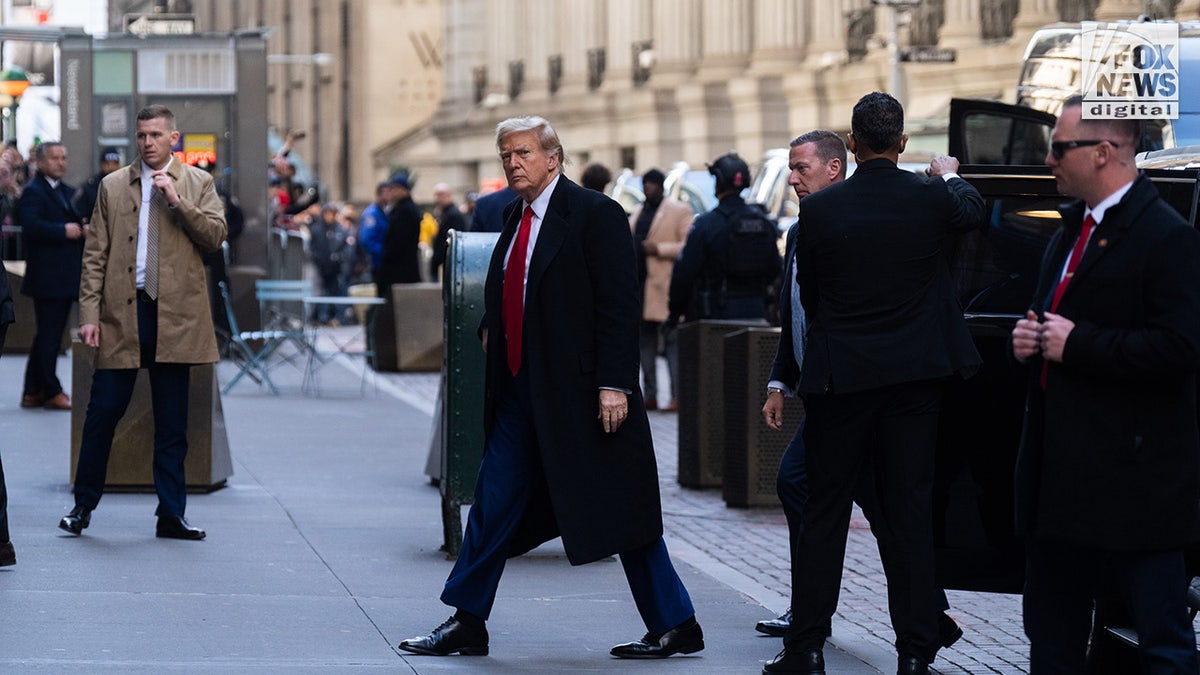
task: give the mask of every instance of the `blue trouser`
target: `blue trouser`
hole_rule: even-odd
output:
[[[1116,597],[1123,601],[1131,614],[1139,640],[1139,659],[1142,672],[1155,675],[1182,674],[1194,675],[1198,670],[1195,636],[1187,611],[1185,599],[1188,580],[1182,551],[1108,551],[1078,546],[1033,540],[1027,544],[1028,563],[1023,601],[1025,631],[1030,640],[1030,675],[1082,673],[1091,632],[1093,603],[1096,597]]]
[[[139,300],[137,304],[138,325],[142,367],[147,368],[150,380],[155,432],[154,436],[153,477],[159,502],[155,515],[185,515],[186,489],[184,462],[186,457],[189,379],[190,365],[154,362],[157,337],[157,303]],[[94,509],[102,496],[106,480],[107,467],[116,428],[126,411],[134,390],[138,369],[97,369],[93,378],[83,431],[74,484],[75,504]]]
[[[523,368],[512,382],[511,393],[501,396],[496,415],[496,423],[489,437],[477,480],[474,501],[469,512],[461,550],[441,595],[442,602],[486,620],[490,614],[512,542],[537,486],[543,485],[545,481],[540,461],[533,420],[528,378]],[[622,552],[619,556],[638,610],[649,632],[657,635],[674,628],[695,614],[691,600],[672,564],[662,537],[638,549]]]

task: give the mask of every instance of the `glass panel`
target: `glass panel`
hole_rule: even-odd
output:
[[[95,51],[93,65],[93,94],[100,95],[130,96],[134,93],[133,84],[133,52],[115,51]]]

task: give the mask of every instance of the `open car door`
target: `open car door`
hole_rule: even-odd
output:
[[[964,99],[951,99],[949,153],[963,164],[986,165],[1013,165],[1038,166],[1043,164],[1049,147],[1051,131],[1057,118],[1052,114],[1030,108],[986,100]]]

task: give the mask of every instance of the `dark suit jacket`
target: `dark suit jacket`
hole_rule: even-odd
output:
[[[22,229],[25,240],[26,274],[21,291],[25,295],[37,298],[58,299],[78,298],[85,238],[71,240],[66,238],[65,223],[81,221],[71,205],[76,190],[60,182],[58,192],[54,191],[45,177],[39,174],[26,185],[17,204],[16,219]]]
[[[796,258],[801,299],[809,321],[809,338],[799,386],[801,393],[849,393],[909,382],[972,374],[982,362],[971,339],[955,293],[946,258],[946,240],[952,233],[981,226],[985,205],[979,193],[963,179],[918,176],[883,158],[861,163],[850,178],[808,196],[800,203]]]
[[[560,177],[552,196],[529,264],[523,331],[523,366],[530,378],[537,438],[546,487],[530,506],[512,553],[518,554],[560,534],[570,563],[582,564],[651,543],[663,534],[655,455],[639,386],[639,325],[641,318],[640,294],[631,233],[623,209],[612,199]],[[501,313],[504,258],[517,229],[524,204],[519,199],[506,210],[504,228],[494,250],[485,285],[485,315],[481,325],[488,328],[485,424],[489,436],[495,424],[498,397],[508,379],[507,346]],[[605,434],[597,417],[600,386],[630,391],[628,418],[615,433]]]
[[[472,222],[471,231],[478,232],[501,232],[504,226],[504,211],[517,197],[517,193],[508,186],[501,190],[485,195],[477,200],[476,206]]]
[[[792,295],[793,271],[795,263],[795,245],[799,225],[798,221],[788,231],[786,237],[786,254],[784,260],[783,273],[778,303],[781,333],[776,355],[772,365],[769,380],[782,382],[795,392],[799,384],[801,364],[797,362],[793,346]]]
[[[1029,362],[1030,386],[1016,476],[1018,531],[1033,537],[1107,549],[1160,549],[1181,547],[1191,536],[1200,497],[1200,437],[1197,430],[1195,373],[1200,362],[1200,236],[1165,202],[1149,180],[1140,176],[1120,202],[1107,210],[1056,310],[1074,323],[1060,363],[1049,363],[1045,392],[1040,386],[1041,359]],[[1062,208],[1063,225],[1048,244],[1032,306],[1039,313],[1047,310],[1063,265],[1081,227],[1084,206],[1078,202]]]

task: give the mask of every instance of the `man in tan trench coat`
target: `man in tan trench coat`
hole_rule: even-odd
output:
[[[181,163],[171,153],[179,136],[171,110],[153,104],[137,114],[136,143],[141,160],[107,175],[101,184],[84,254],[80,299],[80,339],[96,350],[95,368],[74,483],[75,506],[58,527],[77,536],[86,528],[103,492],[115,429],[130,402],[139,367],[149,370],[155,426],[153,474],[158,499],[156,535],[160,537],[200,540],[206,532],[190,526],[184,517],[186,501],[185,463],[190,365],[218,361],[201,253],[219,248],[227,233],[222,204],[209,173]]]

